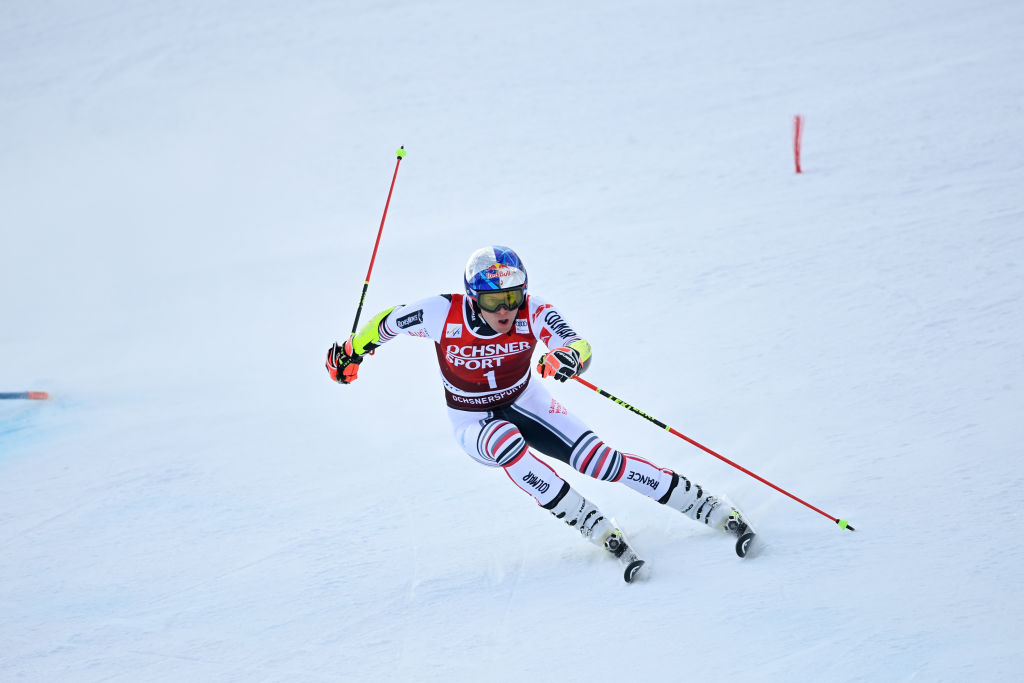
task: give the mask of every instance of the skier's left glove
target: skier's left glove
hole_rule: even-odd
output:
[[[543,378],[554,377],[557,381],[564,382],[581,371],[580,353],[575,349],[567,347],[558,347],[543,356],[538,363],[537,371]]]
[[[359,364],[363,361],[363,356],[355,353],[351,337],[342,344],[335,343],[327,353],[326,367],[332,379],[341,384],[348,384],[356,380],[358,376]]]

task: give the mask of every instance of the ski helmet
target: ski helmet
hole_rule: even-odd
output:
[[[465,269],[464,280],[466,295],[476,303],[479,292],[500,291],[521,288],[525,296],[528,281],[527,272],[523,263],[516,253],[508,247],[495,245],[478,249],[470,256]]]

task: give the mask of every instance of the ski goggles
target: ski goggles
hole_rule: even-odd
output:
[[[525,293],[521,287],[502,291],[488,291],[478,292],[476,297],[477,303],[482,310],[489,312],[496,312],[503,306],[510,311],[518,309],[525,303]]]

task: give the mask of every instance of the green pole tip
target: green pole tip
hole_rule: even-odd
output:
[[[847,529],[851,531],[855,531],[854,527],[850,524],[848,520],[843,520],[839,519],[841,520],[837,520],[837,524],[843,529]]]
[[[400,159],[405,157],[406,156],[406,152],[403,145],[398,150],[396,150],[396,156]]]

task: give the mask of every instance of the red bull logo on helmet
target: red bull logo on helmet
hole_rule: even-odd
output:
[[[507,266],[497,263],[489,267],[484,273],[485,277],[490,280],[501,280],[512,276],[512,272]]]

